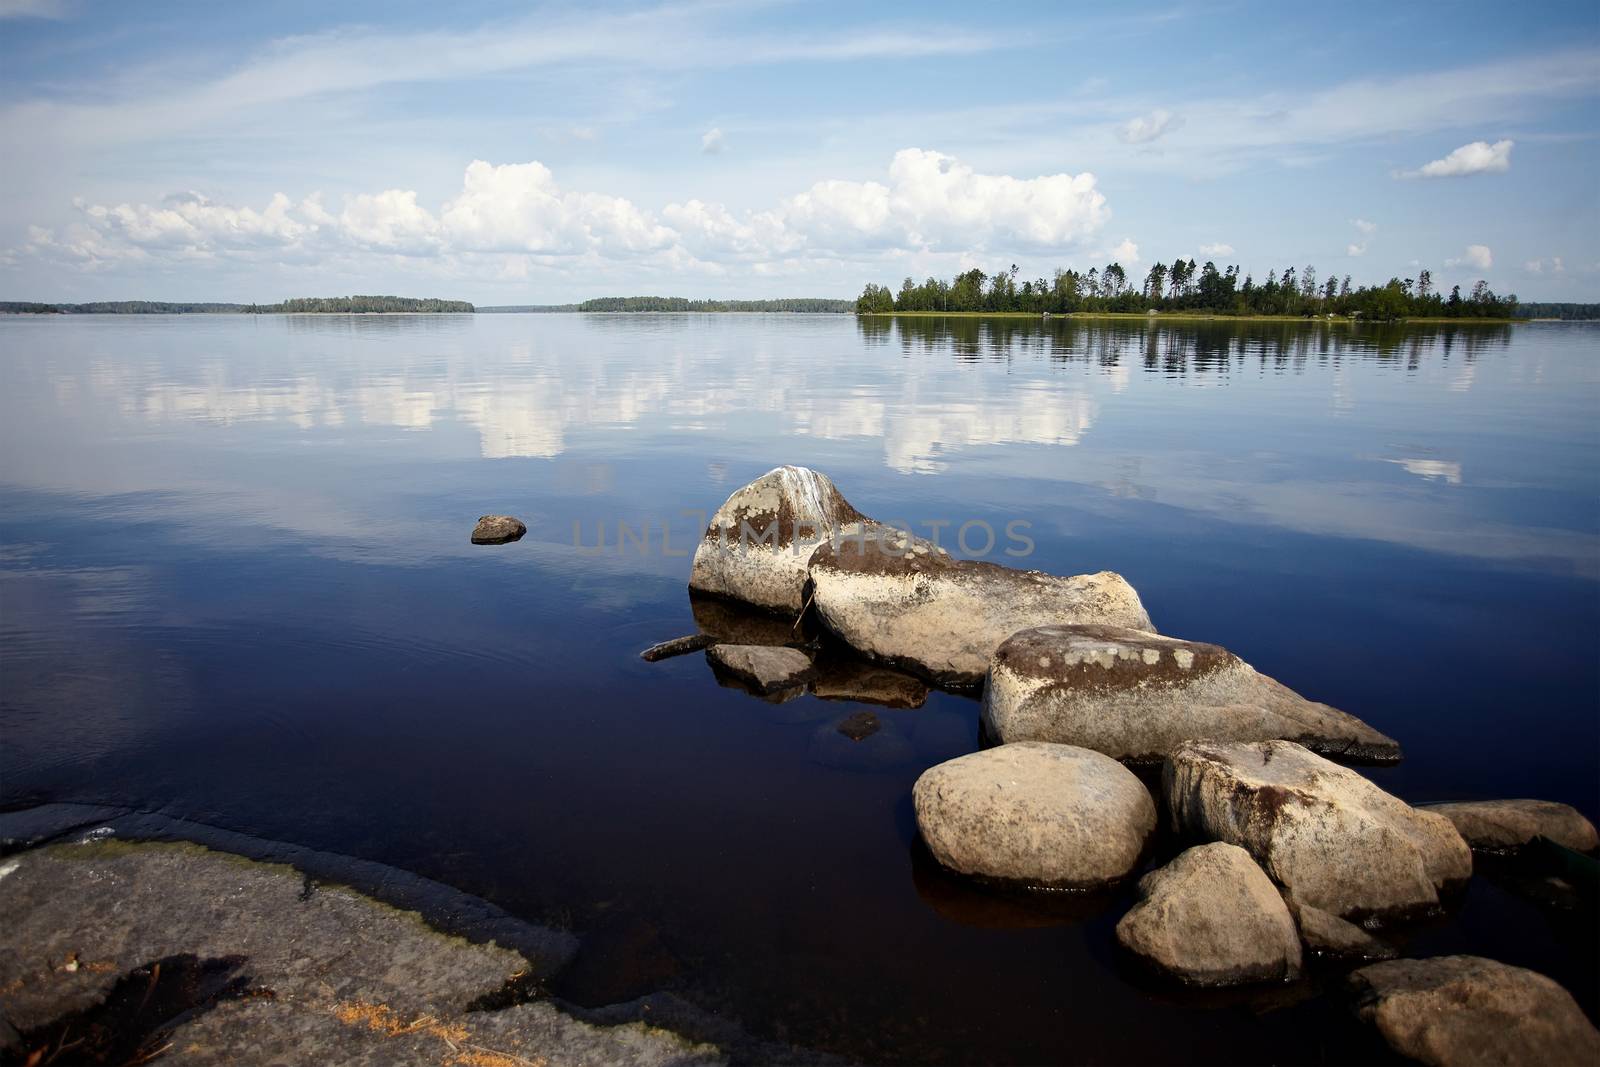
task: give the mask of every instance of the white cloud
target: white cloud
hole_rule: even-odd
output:
[[[1484,141],[1476,141],[1457,148],[1443,158],[1430,162],[1415,170],[1395,172],[1397,178],[1434,178],[1463,176],[1486,173],[1499,173],[1508,171],[1510,167],[1510,153],[1514,143],[1511,139],[1497,141],[1492,145]]]
[[[1370,236],[1376,233],[1378,229],[1377,224],[1362,218],[1355,218],[1351,220],[1351,224],[1364,235]]]
[[[1118,137],[1125,142],[1131,144],[1140,144],[1153,141],[1181,125],[1181,119],[1166,109],[1157,109],[1147,114],[1136,117],[1118,127]]]
[[[1139,262],[1140,258],[1138,245],[1130,238],[1125,238],[1110,251],[1114,261],[1121,262],[1135,263]]]
[[[1492,266],[1493,260],[1490,248],[1480,244],[1473,244],[1468,246],[1461,257],[1446,259],[1446,266],[1451,268],[1464,266],[1482,270],[1489,270]]]
[[[1200,244],[1199,251],[1202,255],[1210,257],[1220,257],[1233,255],[1235,251],[1234,247],[1226,243],[1215,243],[1211,244]]]
[[[513,256],[590,256],[619,261],[653,254],[706,268],[727,259],[757,265],[838,255],[896,254],[907,249],[931,253],[1076,247],[1100,229],[1111,214],[1092,174],[1059,174],[1028,178],[985,174],[938,152],[909,148],[895,154],[886,181],[823,180],[763,211],[738,213],[697,199],[668,205],[657,215],[611,194],[563,188],[542,162],[496,165],[477,159],[465,169],[460,193],[435,211],[422,204],[415,191],[396,188],[349,196],[335,212],[314,192],[296,205],[281,191],[261,210],[217,204],[194,192],[169,197],[159,205],[77,203],[81,220],[57,235],[38,229],[8,257],[30,255],[93,267],[119,259],[235,256],[251,262],[274,258],[299,261],[312,254],[363,252],[410,257]],[[527,271],[525,261],[493,264],[504,277]],[[1115,254],[1137,260],[1137,246],[1126,240]]]
[[[719,128],[713,127],[701,136],[701,149],[704,154],[716,154],[722,152],[725,146],[723,133]]]
[[[1534,274],[1542,274],[1546,269],[1546,261],[1541,259],[1534,259],[1524,263],[1523,268],[1526,272]],[[1564,273],[1565,268],[1562,257],[1551,257],[1547,264],[1551,273]]]
[[[1362,218],[1354,218],[1349,221],[1362,236],[1362,239],[1347,245],[1346,254],[1351,257],[1360,257],[1366,253],[1371,238],[1378,230],[1378,224]]]

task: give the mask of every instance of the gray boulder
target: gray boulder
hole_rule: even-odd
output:
[[[707,656],[713,666],[759,694],[768,694],[802,686],[812,675],[812,662],[805,653],[795,648],[752,645],[715,644],[707,650]]]
[[[1394,948],[1370,934],[1365,929],[1313,906],[1300,904],[1290,894],[1283,898],[1298,927],[1301,940],[1307,949],[1325,958],[1344,961],[1373,961],[1391,959],[1397,954]]]
[[[1201,738],[1232,741],[1291,739],[1323,754],[1376,762],[1398,762],[1399,744],[1352,716],[1324,704],[1309,701],[1218,646],[1109,626],[1043,626],[1013,634],[999,645],[990,664],[984,695],[984,717],[992,736],[1001,741],[1040,740],[1079,745],[1125,760],[1158,760],[1182,741]]]
[[[480,517],[471,536],[471,543],[476,544],[502,544],[516,541],[526,533],[525,523],[511,516],[501,515],[485,515]]]
[[[1551,979],[1532,971],[1473,956],[1449,956],[1426,959],[1404,959],[1375,964],[1356,971],[1348,979],[1357,996],[1356,1014],[1374,1027],[1393,1050],[1411,1059],[1437,1067],[1464,1065],[1531,1065],[1600,1063],[1600,1034],[1568,992]]]
[[[1216,842],[1188,849],[1163,868],[1146,875],[1138,885],[1142,900],[1119,921],[1115,933],[1121,945],[1155,968],[1184,982],[1202,985],[1224,985],[1289,980],[1299,976],[1302,960],[1301,945],[1294,920],[1275,886],[1245,850],[1233,845]]]
[[[1515,799],[1426,805],[1422,809],[1446,817],[1473,849],[1491,852],[1516,851],[1539,836],[1578,852],[1593,853],[1600,844],[1594,825],[1574,808],[1560,803],[1528,799]]]
[[[1361,776],[1288,741],[1227,742],[1187,741],[1174,748],[1164,767],[1164,790],[1174,828],[1203,839],[1227,841],[1247,849],[1265,871],[1300,902],[1342,918],[1391,917],[1432,908],[1439,903],[1441,890],[1468,879],[1472,868],[1470,850],[1445,817],[1410,807]]]
[[[1143,784],[1120,763],[1102,754],[1071,746],[1026,741],[976,752],[940,764],[923,773],[912,789],[918,830],[932,853],[941,865],[964,874],[1043,887],[1093,888],[1124,879],[1137,862],[1156,821],[1154,804]]]
[[[714,514],[693,558],[689,587],[693,591],[728,597],[776,611],[798,613],[803,607],[808,564],[815,547],[841,525],[865,520],[842,496],[827,476],[805,467],[783,465],[734,492]]]
[[[848,526],[812,555],[810,571],[818,616],[829,630],[866,656],[903,668],[947,687],[976,687],[982,682],[996,648],[1016,631],[1049,624],[1104,624],[1148,631],[1153,628],[1135,590],[1119,575],[1109,572],[1069,577],[1012,569],[988,562],[957,560],[930,542],[888,529]]]

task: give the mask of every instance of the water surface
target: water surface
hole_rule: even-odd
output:
[[[1372,1053],[1340,1002],[1306,985],[1285,996],[1195,999],[1155,988],[1122,965],[1111,930],[1131,898],[1011,900],[943,875],[917,846],[908,792],[921,769],[977,747],[977,703],[937,692],[921,708],[876,708],[883,730],[856,745],[834,727],[863,706],[811,697],[772,705],[718,684],[700,655],[644,665],[640,647],[694,630],[683,549],[728,492],[781,462],[823,469],[863,512],[914,524],[1027,521],[1036,548],[1026,564],[1063,573],[1113,568],[1130,578],[1163,632],[1222,644],[1305,694],[1358,714],[1405,745],[1407,762],[1372,777],[1409,801],[1538,795],[1600,815],[1600,330],[1579,324],[1373,330],[1311,325],[853,319],[841,316],[96,316],[0,319],[0,804],[69,800],[124,805],[406,868],[588,937],[559,994],[589,1005],[670,989],[765,1036],[874,1061],[1280,1061]],[[1545,970],[1596,1010],[1592,928],[1477,878],[1454,920],[1418,932],[1411,952],[1472,951]],[[521,515],[530,534],[510,547],[470,546],[471,525],[485,511]],[[650,529],[649,550],[616,548],[618,524]]]

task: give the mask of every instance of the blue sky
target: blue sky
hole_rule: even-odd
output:
[[[1527,5],[969,4],[671,3],[657,5],[92,3],[87,0],[0,0],[0,299],[280,299],[286,296],[376,291],[466,298],[482,304],[558,302],[605,294],[854,296],[864,283],[1018,264],[1027,278],[1119,260],[1137,278],[1157,259],[1208,258],[1256,273],[1306,264],[1365,283],[1429,268],[1444,285],[1481,279],[1527,300],[1600,300],[1600,9],[1593,3]]]

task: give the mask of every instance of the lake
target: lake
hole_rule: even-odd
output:
[[[864,513],[954,533],[1026,522],[1032,554],[998,560],[1065,574],[1112,569],[1129,578],[1162,632],[1221,644],[1302,693],[1354,713],[1404,744],[1406,762],[1367,773],[1410,802],[1534,795],[1600,816],[1600,331],[1588,324],[1388,327],[734,315],[483,315],[0,318],[0,802],[9,809],[58,800],[122,806],[404,868],[585,937],[583,954],[553,992],[584,1006],[668,990],[765,1038],[870,1061],[1275,1061],[1378,1055],[1342,1001],[1313,981],[1268,994],[1186,996],[1143,980],[1120,957],[1111,931],[1134,895],[996,894],[942,873],[917,843],[909,791],[921,770],[979,746],[976,701],[936,691],[918,708],[875,707],[881,731],[852,743],[835,726],[864,705],[806,697],[775,705],[718,684],[701,654],[644,664],[639,649],[695,630],[684,553],[728,493],[780,463],[817,467]],[[1594,920],[1524,898],[1503,879],[1475,878],[1454,917],[1416,930],[1408,953],[1473,952],[1550,973],[1596,1013]],[[519,515],[530,532],[510,546],[470,545],[477,516]]]

